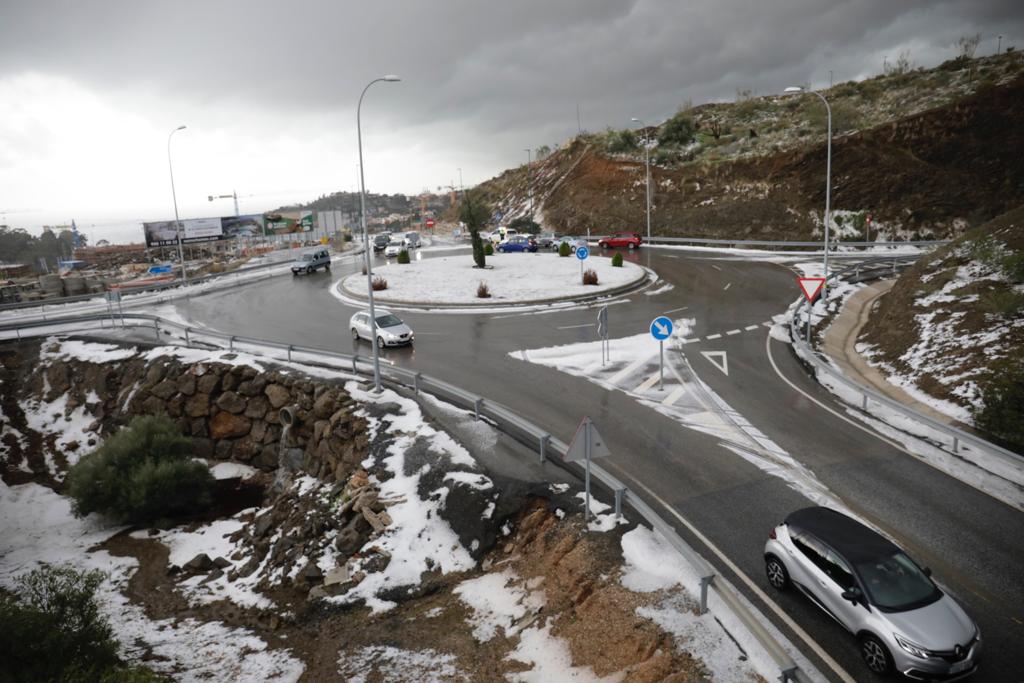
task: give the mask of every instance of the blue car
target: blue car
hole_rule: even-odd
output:
[[[522,236],[514,236],[502,242],[497,246],[497,250],[502,253],[513,252],[535,252],[539,249],[535,239]]]

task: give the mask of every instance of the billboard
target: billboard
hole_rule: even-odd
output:
[[[309,210],[292,210],[269,213],[264,215],[267,231],[276,234],[288,234],[313,231],[315,223],[313,211]]]
[[[265,230],[265,222],[263,214],[249,214],[251,215],[234,216],[221,218],[222,234],[223,239],[254,237],[263,235]]]
[[[220,218],[204,218],[200,219],[190,219],[180,221],[182,232],[180,241],[184,244],[213,241],[223,239],[222,227]],[[175,220],[143,223],[146,243],[147,247],[162,247],[178,245],[178,235]]]

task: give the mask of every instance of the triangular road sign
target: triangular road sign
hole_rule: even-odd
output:
[[[701,354],[710,362],[727,376],[729,375],[728,366],[727,355],[725,351],[702,351]]]
[[[604,441],[591,421],[588,417],[584,417],[580,424],[566,453],[564,460],[568,462],[584,461],[586,457],[587,443],[589,439],[590,446],[590,459],[606,457],[611,455]]]
[[[798,282],[800,287],[808,301],[813,303],[818,295],[825,282],[825,277],[799,277]]]

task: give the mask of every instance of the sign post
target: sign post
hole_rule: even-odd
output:
[[[576,256],[580,263],[580,267],[581,279],[583,275],[583,262],[587,259],[589,255],[589,248],[585,246],[581,246],[576,249]]]
[[[815,302],[825,283],[825,277],[800,277],[797,282],[808,301],[807,308],[807,318],[806,335],[808,346],[811,342],[811,327],[812,307]]]
[[[590,461],[595,458],[611,456],[611,454],[590,418],[585,416],[580,423],[565,455],[565,462],[576,462],[583,460],[585,464],[585,522],[590,520]]]
[[[598,335],[601,341],[602,365],[604,365],[606,360],[610,361],[610,349],[608,346],[608,307],[603,305],[598,314],[597,323],[597,329]]]
[[[650,333],[659,343],[660,366],[659,379],[659,390],[663,390],[664,364],[664,359],[663,342],[670,337],[673,331],[673,324],[670,318],[664,316],[660,316],[653,320],[650,326]]]

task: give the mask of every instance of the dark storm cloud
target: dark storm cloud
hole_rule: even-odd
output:
[[[1007,35],[1006,46],[1022,36],[1022,14],[1016,1],[962,1],[788,0],[729,2],[710,0],[551,0],[426,2],[418,0],[363,2],[102,2],[89,2],[8,2],[0,12],[0,78],[28,71],[67,76],[101,92],[144,92],[230,110],[255,106],[264,112],[351,111],[363,85],[378,74],[399,73],[405,81],[385,95],[375,91],[373,101],[388,100],[375,119],[406,127],[461,126],[475,135],[518,134],[525,144],[554,143],[575,131],[577,101],[582,105],[584,128],[628,125],[630,115],[657,121],[685,102],[732,98],[739,88],[767,94],[793,83],[826,82],[831,68],[837,81],[881,71],[881,58],[907,48],[919,64],[954,56],[953,42],[961,35],[981,32],[986,40],[978,52],[992,52],[996,33]]]

